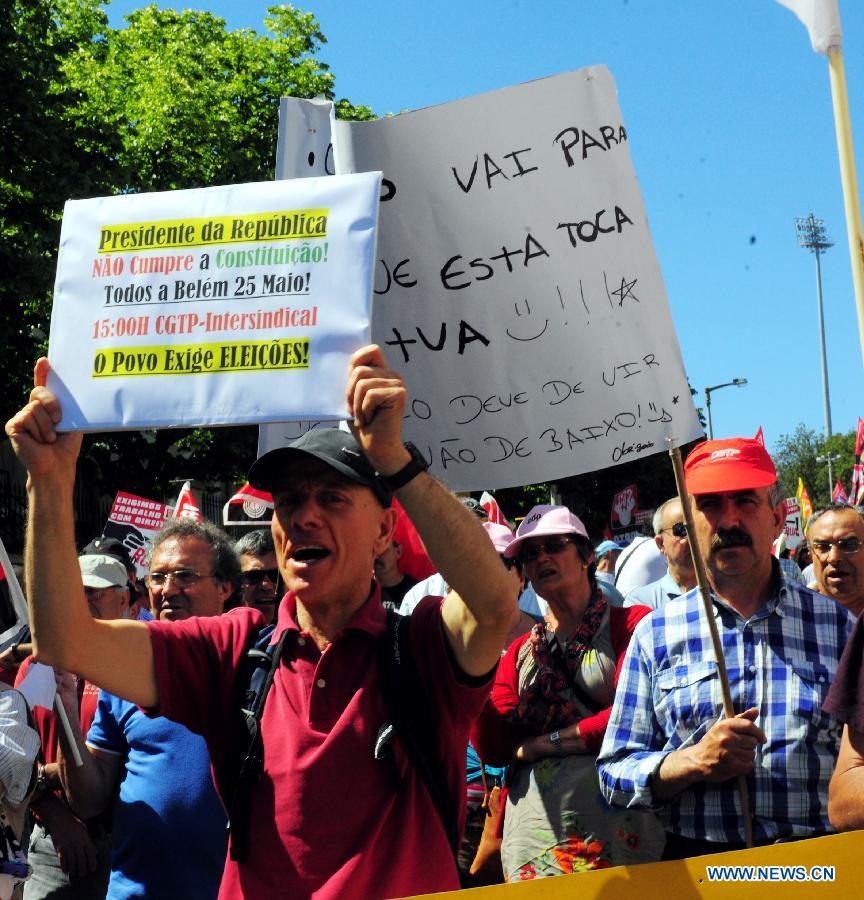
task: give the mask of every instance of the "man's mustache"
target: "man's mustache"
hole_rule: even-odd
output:
[[[718,530],[718,531],[711,544],[711,552],[734,547],[752,547],[752,540],[749,534],[741,529],[737,528]]]

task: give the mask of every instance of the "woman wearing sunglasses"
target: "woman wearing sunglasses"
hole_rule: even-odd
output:
[[[511,644],[500,664],[489,702],[477,723],[473,739],[482,757],[492,765],[511,764],[503,827],[502,860],[506,879],[511,881],[660,859],[664,831],[653,814],[637,810],[612,810],[600,796],[595,763],[614,698],[617,671],[637,622],[650,611],[643,607],[611,608],[596,583],[592,546],[583,523],[564,506],[539,505],[529,512],[503,555],[517,559],[538,595],[549,603],[549,623],[541,623]]]

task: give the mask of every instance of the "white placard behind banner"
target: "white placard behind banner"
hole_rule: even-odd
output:
[[[797,498],[793,497],[785,499],[786,507],[786,517],[784,525],[784,531],[786,538],[786,545],[788,549],[793,550],[802,544],[804,540],[801,505]]]
[[[336,122],[335,163],[337,172],[382,169],[383,179],[372,335],[407,380],[411,399],[404,432],[431,461],[433,471],[455,489],[495,488],[559,478],[632,460],[699,437],[702,433],[690,394],[611,76],[605,67],[594,67],[428,109],[370,122]]]
[[[64,414],[61,429],[86,430],[248,423],[343,416],[345,375],[350,354],[368,341],[380,172],[360,176],[316,178],[67,202],[62,228],[49,351],[52,370],[49,386],[59,395]]]

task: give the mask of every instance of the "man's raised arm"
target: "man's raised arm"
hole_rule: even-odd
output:
[[[83,676],[99,686],[143,706],[156,706],[158,699],[149,634],[143,623],[125,621],[105,622],[90,618],[76,555],[73,508],[73,489],[82,435],[73,432],[59,433],[54,429],[62,414],[56,397],[45,387],[50,364],[44,357],[36,363],[29,403],[5,424],[16,454],[27,469],[28,513],[25,553],[25,573],[35,658]]]
[[[481,676],[490,671],[499,659],[516,599],[514,583],[477,518],[461,504],[457,498],[434,478],[424,471],[397,490],[396,495],[415,526],[431,558],[452,590],[444,604],[443,617],[448,640],[460,667],[469,675]],[[411,460],[402,442],[401,428],[407,394],[401,375],[388,369],[382,351],[375,345],[360,350],[352,357],[347,396],[357,439],[371,464],[385,477],[393,476]]]

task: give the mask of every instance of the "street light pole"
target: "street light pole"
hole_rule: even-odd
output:
[[[823,455],[816,456],[816,461],[822,463],[827,463],[828,469],[829,493],[828,495],[830,504],[833,497],[834,484],[833,469],[833,463],[842,459],[841,455],[833,455],[829,452],[827,452]]]
[[[795,218],[799,245],[810,250],[815,254],[817,282],[817,302],[821,352],[823,399],[826,438],[831,438],[832,430],[827,364],[826,341],[824,323],[820,253],[834,245],[828,240],[823,220],[815,218],[812,213],[806,218]]]
[[[732,381],[714,386],[706,387],[704,390],[706,401],[706,405],[708,421],[709,436],[709,440],[713,440],[713,425],[711,411],[711,392],[730,386],[735,386],[739,387],[748,384],[747,379],[735,378]]]

